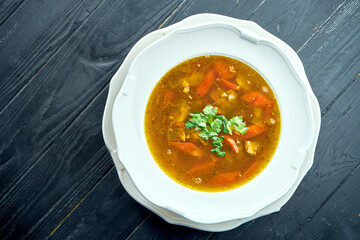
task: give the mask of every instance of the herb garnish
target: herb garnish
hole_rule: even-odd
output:
[[[196,111],[192,114],[188,114],[192,117],[184,126],[189,129],[193,127],[195,131],[202,131],[198,134],[202,139],[207,140],[211,139],[213,141],[212,144],[217,148],[211,149],[211,152],[215,152],[219,157],[223,157],[227,154],[223,151],[220,150],[223,145],[223,141],[224,137],[218,135],[222,131],[226,134],[232,134],[233,130],[241,134],[245,134],[247,130],[246,125],[243,121],[241,116],[236,116],[228,120],[222,115],[217,115],[217,109],[211,105],[207,105],[200,113]]]

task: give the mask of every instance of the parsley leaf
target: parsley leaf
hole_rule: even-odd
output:
[[[217,132],[211,129],[203,129],[202,132],[199,133],[199,136],[204,139],[207,140],[213,137],[217,137],[218,136]]]
[[[223,124],[223,123],[220,119],[216,119],[210,123],[211,128],[218,133],[222,132],[221,131],[221,127]]]
[[[223,132],[226,134],[230,133],[229,132],[228,128],[227,127],[228,121],[225,116],[221,115],[217,116],[216,115],[216,119],[218,119],[222,121]]]
[[[197,127],[195,129],[195,131],[204,129],[205,128],[206,128],[207,121],[207,117],[204,114],[200,113],[194,113],[189,115],[192,117],[185,125],[186,129],[187,128]]]
[[[222,135],[221,137],[213,138],[213,145],[217,147],[221,147],[220,148],[223,146],[222,142],[224,138]]]
[[[206,105],[204,109],[203,108],[203,113],[207,116],[211,117],[215,117],[217,113],[217,109],[210,105]]]
[[[221,147],[223,147],[223,141],[224,137],[218,134],[222,131],[226,134],[232,134],[232,130],[244,135],[247,130],[246,125],[243,121],[241,117],[237,116],[227,120],[225,116],[221,115],[217,116],[217,109],[210,105],[207,105],[200,113],[196,111],[189,116],[193,117],[188,120],[185,124],[186,129],[194,128],[195,132],[200,131],[199,135],[202,139],[207,140],[211,139],[213,141],[212,143],[216,148],[210,150],[215,153],[220,157],[223,157],[227,154],[223,151],[221,151]]]
[[[223,157],[227,154],[223,151],[220,151],[222,150],[218,147],[214,149],[209,150],[212,152],[214,152],[218,155],[216,156]]]
[[[232,118],[231,118],[227,125],[229,130],[233,130],[242,134],[242,135],[246,133],[247,130],[246,125],[243,121],[242,117],[237,116]]]

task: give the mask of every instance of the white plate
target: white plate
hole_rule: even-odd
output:
[[[114,159],[116,159],[116,154],[114,154],[115,147],[111,129],[111,124],[107,124],[110,118],[109,117],[114,97],[118,91],[129,64],[136,54],[149,43],[160,38],[170,30],[181,26],[182,25],[188,25],[211,21],[213,22],[222,21],[227,21],[242,27],[242,29],[250,29],[253,34],[266,38],[273,38],[272,40],[278,42],[278,46],[280,46],[287,56],[292,65],[296,67],[295,71],[297,71],[303,81],[304,84],[308,89],[312,99],[312,103],[314,106],[314,113],[317,113],[313,120],[316,120],[316,116],[320,116],[318,104],[315,97],[314,97],[306,78],[302,65],[296,54],[286,45],[263,30],[255,24],[251,22],[244,21],[213,15],[206,14],[191,17],[177,24],[165,29],[151,33],[138,42],[131,51],[121,67],[114,77],[111,84],[108,100],[105,111],[103,129],[104,127],[104,139]],[[137,200],[150,208],[168,221],[174,223],[190,226],[201,229],[214,231],[217,230],[225,230],[236,226],[248,219],[265,214],[278,210],[280,206],[286,202],[296,188],[303,176],[310,167],[312,162],[313,150],[315,146],[318,134],[318,129],[320,122],[319,117],[315,125],[316,129],[313,140],[311,152],[307,156],[307,160],[304,164],[294,186],[289,192],[278,201],[272,204],[272,206],[279,206],[274,208],[268,207],[254,215],[252,214],[248,216],[250,218],[244,218],[240,220],[235,220],[227,223],[211,224],[197,224],[172,214],[166,214],[164,210],[153,205],[150,205],[140,197],[135,195],[136,189],[129,187],[127,189],[132,196]],[[130,182],[126,182],[126,174],[121,174],[121,172],[125,173],[118,161],[114,161],[120,171],[120,177],[125,187],[130,186]],[[176,217],[171,218],[171,215]],[[282,199],[287,199],[285,200],[280,201]]]
[[[295,182],[300,167],[312,143],[315,130],[308,89],[281,49],[277,44],[265,38],[255,36],[252,32],[228,23],[208,23],[190,27],[183,27],[175,30],[147,47],[135,57],[114,104],[113,111],[113,124],[118,154],[121,161],[137,188],[145,198],[154,204],[172,211],[192,221],[205,224],[210,224],[249,217],[278,199],[286,193]],[[152,90],[164,74],[179,63],[193,57],[206,54],[215,55],[223,55],[238,59],[256,69],[267,81],[277,97],[281,114],[281,133],[278,146],[269,164],[257,177],[248,183],[230,191],[212,193],[196,191],[185,187],[174,181],[165,174],[155,162],[146,143],[144,123],[146,105]]]

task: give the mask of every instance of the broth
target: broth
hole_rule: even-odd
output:
[[[179,64],[166,73],[157,84],[153,90],[148,101],[145,114],[145,132],[148,146],[153,157],[159,166],[170,178],[184,186],[195,190],[208,192],[227,191],[238,187],[248,182],[254,178],[264,169],[271,159],[276,149],[280,135],[280,111],[275,95],[263,77],[248,65],[232,58],[222,56],[206,55],[187,60]],[[227,120],[237,116],[242,117],[247,129],[246,133],[242,134],[233,129],[232,134],[225,132],[225,125],[223,126],[224,130],[219,132],[218,136],[207,140],[201,137],[201,130],[195,131],[191,124],[186,124],[193,117],[188,114],[202,111],[206,107],[216,109],[216,116],[224,116]],[[220,153],[214,151],[214,139],[223,138]],[[208,121],[207,129],[215,118]],[[225,152],[225,156],[218,156],[221,152]]]

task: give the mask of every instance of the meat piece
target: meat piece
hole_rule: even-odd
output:
[[[256,156],[256,154],[259,149],[259,144],[258,142],[250,141],[245,141],[245,149],[247,153],[254,156],[255,154]]]

